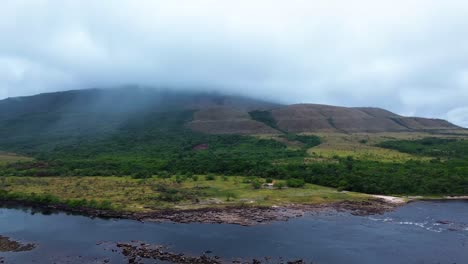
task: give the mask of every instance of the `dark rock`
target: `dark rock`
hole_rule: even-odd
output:
[[[0,252],[18,252],[29,251],[35,248],[37,246],[34,244],[30,244],[32,243],[26,244],[22,244],[19,242],[11,240],[7,237],[0,236]]]
[[[442,224],[446,225],[452,223],[449,221],[443,220],[439,220],[435,222],[441,224]]]

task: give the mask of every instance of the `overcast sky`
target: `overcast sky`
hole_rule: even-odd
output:
[[[202,89],[255,96],[287,103],[320,103],[349,106],[379,106],[401,114],[443,118],[468,128],[468,1],[434,0],[351,1],[237,0],[138,1],[104,0],[49,1],[45,0],[1,0],[0,5],[0,98],[52,91],[131,84]]]

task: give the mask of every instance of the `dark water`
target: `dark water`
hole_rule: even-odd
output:
[[[309,216],[284,222],[279,222],[251,227],[245,227],[233,225],[204,224],[140,223],[135,221],[94,219],[61,213],[49,215],[33,214],[29,210],[13,209],[0,209],[0,235],[8,236],[16,240],[39,243],[38,247],[32,251],[20,253],[0,253],[7,263],[96,263],[101,263],[105,259],[109,259],[111,263],[126,263],[120,254],[110,251],[107,244],[95,245],[100,241],[121,241],[140,240],[150,243],[167,244],[174,251],[197,255],[209,250],[214,254],[226,258],[258,258],[266,256],[281,257],[285,259],[303,259],[320,263],[468,263],[468,201],[448,201],[446,202],[414,202],[386,215],[362,217],[345,214],[325,214]],[[448,221],[447,225],[436,221]]]

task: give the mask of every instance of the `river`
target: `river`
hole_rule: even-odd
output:
[[[46,214],[32,211],[26,208],[0,208],[0,235],[16,240],[36,243],[37,247],[31,251],[0,253],[0,257],[7,263],[105,263],[127,263],[126,259],[118,252],[113,252],[110,242],[125,242],[134,240],[167,245],[173,251],[191,255],[201,255],[207,251],[224,259],[262,259],[266,256],[272,257],[271,263],[279,262],[281,257],[285,260],[302,259],[316,263],[392,263],[468,263],[468,201],[421,201],[410,203],[384,215],[364,216],[355,216],[345,213],[323,213],[310,215],[285,222],[277,222],[248,227],[224,224],[141,223],[133,220],[93,219],[83,216],[60,213]]]

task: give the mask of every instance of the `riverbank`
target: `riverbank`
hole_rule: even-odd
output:
[[[444,196],[444,199],[447,200],[468,200],[468,196]]]
[[[193,222],[206,223],[225,223],[251,226],[256,224],[277,221],[284,221],[310,213],[325,211],[347,211],[355,215],[381,214],[411,201],[436,197],[423,197],[372,195],[337,190],[332,188],[308,184],[298,188],[283,187],[279,188],[270,187],[266,184],[259,187],[253,186],[251,177],[233,176],[228,177],[200,175],[190,180],[178,181],[177,177],[165,178],[134,179],[130,177],[8,177],[2,178],[3,189],[0,194],[0,202],[5,206],[28,206],[47,211],[62,211],[95,217],[132,219],[140,221],[189,223]],[[461,197],[450,197],[446,199],[453,199]]]
[[[389,203],[396,204],[403,204],[407,203],[409,199],[407,199],[400,197],[384,195],[372,195],[373,197],[378,199],[382,199]]]
[[[131,177],[106,177],[102,176],[84,177],[2,177],[0,183],[0,189],[19,198],[38,199],[42,197],[46,200],[68,202],[72,205],[91,205],[99,207],[103,203],[112,208],[120,211],[137,212],[149,212],[157,210],[174,209],[190,209],[249,206],[259,207],[286,206],[293,204],[319,204],[346,201],[359,201],[366,200],[371,197],[365,194],[352,192],[341,192],[334,188],[325,187],[312,184],[308,184],[294,188],[288,187],[285,180],[276,180],[275,184],[282,187],[271,187],[266,184],[266,179],[242,176],[225,176],[197,175],[189,179],[182,180],[176,176],[164,179],[155,177],[144,179],[135,179]]]
[[[353,215],[358,215],[362,216],[367,215],[381,214],[392,210],[399,206],[398,204],[390,203],[382,199],[371,199],[363,201],[343,201],[325,204],[292,204],[285,206],[273,206],[269,207],[263,206],[234,206],[215,208],[207,208],[179,210],[160,210],[148,212],[132,212],[109,210],[105,210],[83,207],[71,207],[66,204],[44,204],[36,202],[28,201],[0,200],[0,207],[13,208],[27,206],[39,211],[52,212],[65,212],[83,215],[91,217],[128,219],[144,222],[159,222],[192,223],[233,224],[247,226],[278,221],[286,221],[292,218],[302,217],[303,215],[324,212],[347,212]]]

